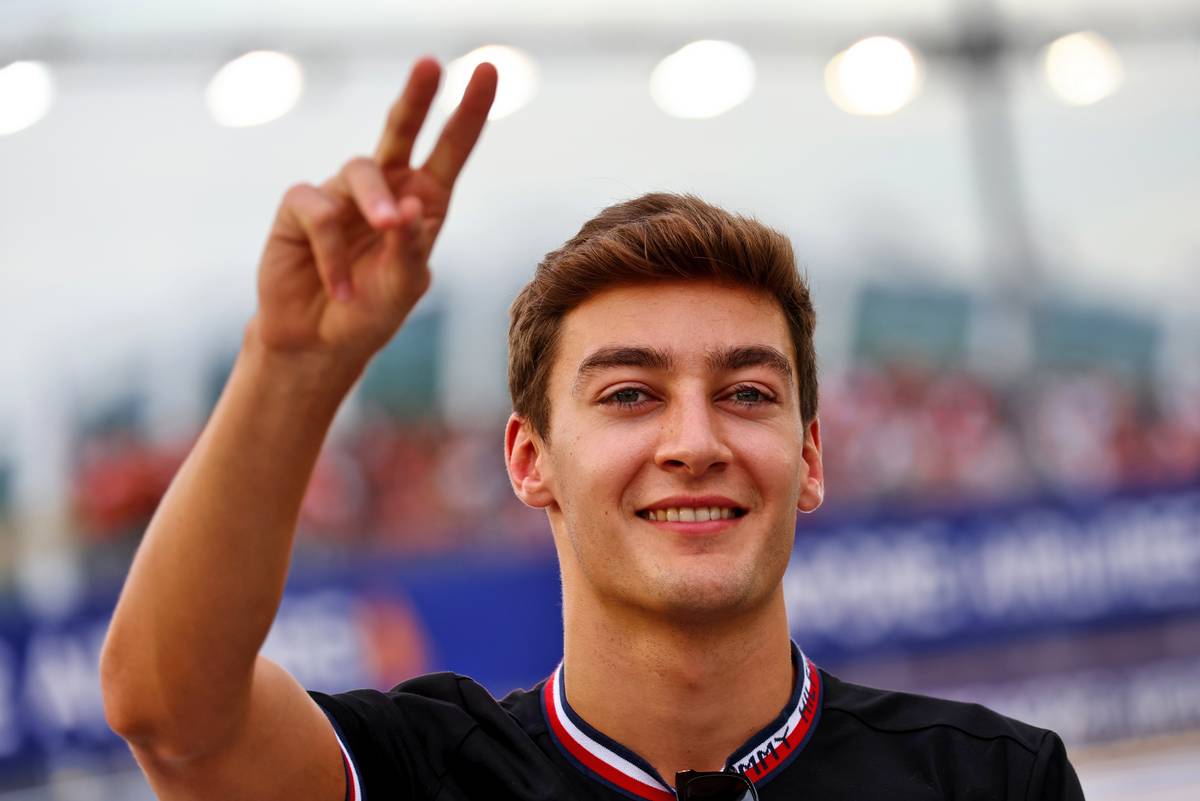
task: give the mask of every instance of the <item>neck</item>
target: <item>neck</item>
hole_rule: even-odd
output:
[[[730,754],[775,717],[789,700],[794,682],[789,633],[781,588],[763,606],[717,625],[666,621],[625,609],[612,609],[601,603],[567,602],[564,609],[565,627],[564,657],[567,701],[587,722],[645,758],[669,784],[678,770],[721,770]]]

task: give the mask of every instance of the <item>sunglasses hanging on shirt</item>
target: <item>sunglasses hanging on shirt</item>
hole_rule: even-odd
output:
[[[677,772],[675,785],[678,801],[758,801],[758,795],[751,780],[740,773],[722,772],[702,772],[688,770]]]

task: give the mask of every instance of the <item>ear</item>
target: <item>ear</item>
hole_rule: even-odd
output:
[[[815,416],[806,430],[804,439],[802,457],[807,468],[804,475],[797,506],[800,511],[808,513],[816,510],[823,502],[824,487],[821,442],[819,421]]]
[[[545,474],[546,449],[543,441],[526,421],[513,412],[507,422],[505,434],[505,454],[507,471],[515,494],[525,504],[533,508],[545,508],[555,501]]]

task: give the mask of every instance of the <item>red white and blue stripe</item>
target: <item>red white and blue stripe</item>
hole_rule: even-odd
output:
[[[341,753],[346,779],[346,788],[345,801],[364,801],[362,787],[357,767],[345,743],[341,730],[335,721],[326,713],[333,727],[334,731]]]
[[[542,705],[552,739],[568,760],[588,776],[630,797],[647,801],[675,801],[675,792],[650,764],[633,752],[587,724],[570,706],[566,698],[564,668],[561,664],[543,686]],[[798,669],[798,680],[788,703],[778,717],[729,757],[725,768],[743,773],[757,786],[765,783],[779,774],[807,744],[815,730],[821,708],[821,683],[817,667],[793,643],[793,660]]]

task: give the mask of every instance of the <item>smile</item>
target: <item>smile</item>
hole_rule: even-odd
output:
[[[738,507],[718,506],[704,506],[700,507],[684,506],[652,509],[645,509],[637,512],[638,516],[648,521],[665,522],[705,522],[716,520],[739,518],[746,514],[746,510]]]

